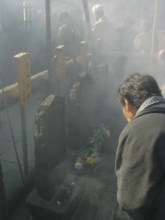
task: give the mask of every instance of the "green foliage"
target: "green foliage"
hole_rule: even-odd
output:
[[[86,157],[90,157],[92,154],[99,153],[99,148],[100,144],[102,144],[105,140],[107,137],[106,130],[103,128],[100,129],[94,132],[94,134],[93,134],[90,142],[88,147],[87,148],[83,150],[83,155]]]

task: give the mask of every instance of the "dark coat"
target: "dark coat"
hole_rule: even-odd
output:
[[[117,177],[117,185],[118,189],[117,194],[117,198],[119,206],[115,220],[125,220],[123,219],[132,220],[161,220],[165,219],[165,149],[165,113],[154,113],[152,112],[143,114],[143,110],[130,122],[125,127],[120,136],[116,156],[116,160],[115,169]],[[148,110],[154,107],[161,107],[165,108],[165,103],[152,105],[146,109]]]

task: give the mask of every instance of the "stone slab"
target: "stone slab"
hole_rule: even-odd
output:
[[[47,201],[40,198],[35,190],[28,196],[27,201],[27,205],[30,212],[34,218],[36,220],[43,220],[47,219],[52,220],[58,219],[59,220],[71,220],[71,219],[81,200],[83,195],[83,190],[82,190],[84,182],[84,179],[80,177],[76,177],[71,175],[69,176],[70,182],[66,179],[63,183],[58,191],[54,196],[50,202],[47,202]],[[63,193],[64,188],[65,190],[66,184],[70,184],[67,188],[69,191],[69,187],[73,187],[70,192],[68,197],[62,197]],[[74,184],[73,186],[73,182],[74,180]]]
[[[40,197],[47,200],[51,200],[52,197],[50,184],[49,181],[49,176],[55,167],[61,162],[65,159],[66,151],[65,141],[66,133],[66,123],[65,102],[64,98],[53,95],[50,95],[41,105],[35,117],[35,128],[34,132],[35,146],[35,160],[36,182],[36,190]]]

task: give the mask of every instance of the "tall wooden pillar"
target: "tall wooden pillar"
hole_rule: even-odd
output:
[[[81,44],[81,51],[80,58],[81,72],[85,72],[86,70],[86,65],[87,57],[86,59],[87,51],[87,42],[86,41],[82,41]]]

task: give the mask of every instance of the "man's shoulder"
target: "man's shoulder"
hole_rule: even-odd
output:
[[[156,103],[146,108],[145,108],[136,114],[135,118],[133,119],[135,119],[141,116],[148,115],[152,113],[152,117],[157,115],[153,114],[156,113],[164,113],[164,118],[165,116],[165,101],[163,101],[159,103]]]
[[[110,26],[114,27],[111,21],[106,17],[104,17],[100,18],[96,23],[95,21],[94,27],[98,27],[104,25]]]
[[[126,125],[122,131],[120,135],[120,137],[125,137],[129,135],[132,135],[137,134],[138,136],[139,131],[143,129],[146,125],[145,118],[141,119],[139,116],[139,118],[135,118],[126,124]]]
[[[65,24],[63,25],[58,29],[61,31],[70,30],[71,28],[72,30],[71,25]]]
[[[95,28],[100,26],[102,22],[103,21],[98,20],[98,21],[94,23],[93,27]]]
[[[161,102],[163,103],[156,104],[149,107],[143,110],[147,111],[143,115],[143,111],[139,112],[139,114],[138,114],[128,123],[127,124],[121,133],[121,136],[126,136],[129,134],[137,134],[138,136],[138,132],[143,130],[147,130],[151,127],[148,126],[155,124],[155,127],[153,128],[152,126],[152,129],[157,129],[157,121],[158,117],[161,117],[162,121],[163,122],[165,123],[165,111],[162,110],[163,109],[165,110],[165,103]],[[157,113],[161,113],[161,116],[159,114]]]

